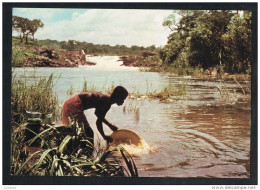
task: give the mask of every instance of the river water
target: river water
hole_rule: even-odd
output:
[[[84,81],[87,81],[88,87],[95,87],[96,90],[101,91],[112,86],[122,85],[130,92],[137,92],[141,93],[159,91],[169,84],[172,84],[177,87],[185,85],[186,95],[177,96],[167,101],[162,101],[154,99],[148,99],[143,96],[137,99],[128,98],[122,106],[113,105],[106,116],[107,120],[121,128],[131,129],[140,135],[143,139],[144,145],[144,149],[138,149],[138,147],[126,147],[133,157],[137,166],[140,177],[206,177],[229,178],[246,178],[250,177],[250,127],[251,113],[250,98],[243,94],[243,90],[250,86],[250,82],[244,79],[237,82],[232,79],[226,80],[222,80],[214,78],[206,78],[180,77],[172,74],[148,72],[141,72],[136,68],[120,66],[123,62],[117,61],[119,57],[113,56],[98,56],[94,57],[87,57],[88,61],[97,62],[96,66],[80,66],[77,68],[18,68],[14,69],[17,78],[27,78],[27,80],[48,76],[52,73],[57,80],[55,87],[61,106],[65,100],[82,89]],[[94,110],[89,110],[85,112],[90,124],[95,132],[95,138],[103,141],[99,135],[95,126],[95,121]],[[110,134],[111,132],[104,124],[104,129],[106,134]]]

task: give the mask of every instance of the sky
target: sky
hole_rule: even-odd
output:
[[[35,38],[40,39],[49,39],[61,41],[74,40],[96,44],[123,45],[130,47],[134,45],[147,47],[153,45],[157,47],[164,46],[167,42],[167,38],[170,33],[170,29],[162,26],[164,19],[174,12],[171,10],[157,10],[113,9],[65,9],[43,8],[13,8],[13,15],[23,17],[30,19],[39,19],[44,23],[44,27],[39,29],[35,34]]]

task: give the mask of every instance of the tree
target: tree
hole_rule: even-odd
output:
[[[30,22],[29,23],[29,29],[31,36],[32,34],[32,38],[34,41],[34,35],[38,29],[43,27],[45,25],[40,21],[42,20],[36,19],[35,19]]]
[[[237,12],[231,19],[226,32],[222,37],[224,44],[224,64],[225,68],[228,72],[245,73],[250,73],[251,69],[251,49],[252,33],[251,28],[252,20],[252,12],[248,11],[243,11],[243,13],[241,13]]]
[[[217,10],[202,11],[200,10],[183,10],[181,11],[176,11],[163,22],[163,26],[169,27],[172,32],[168,37],[168,42],[160,52],[160,56],[164,64],[176,68],[195,67],[199,66],[206,70],[210,67],[215,67],[223,69],[227,72],[243,73],[250,72],[251,46],[251,11],[241,11]]]
[[[214,11],[204,12],[197,17],[193,28],[189,33],[190,39],[189,43],[191,55],[189,58],[189,65],[194,66],[201,65],[204,69],[208,69],[210,67],[220,65],[223,61],[223,53],[224,45],[222,39],[223,34],[227,31],[227,26],[233,14],[229,11],[218,11],[212,10]]]
[[[173,32],[173,33],[168,36],[168,40],[167,44],[160,52],[160,56],[164,64],[173,66],[182,67],[181,64],[187,65],[187,59],[189,56],[189,51],[187,51],[187,47],[188,47],[191,39],[189,38],[190,32],[194,27],[196,22],[196,18],[201,14],[202,14],[202,11],[194,11],[183,10],[179,11],[174,11],[174,14],[170,15],[163,23],[163,26],[166,26],[170,28]]]
[[[29,20],[29,19],[17,16],[13,16],[12,19],[12,24],[13,30],[14,30],[21,34],[20,35],[21,42],[25,39],[27,45],[28,41],[28,37],[31,35],[34,40],[34,35],[38,29],[43,27],[44,25],[41,21],[37,19],[31,20]]]
[[[24,38],[26,39],[26,43],[27,43],[27,39],[29,34],[29,19],[17,16],[13,16],[12,21],[12,25],[14,30],[20,33],[20,37],[21,41],[22,42]]]
[[[68,50],[74,50],[74,49],[76,46],[76,41],[74,40],[68,40],[68,45],[67,43],[68,47],[67,45]]]

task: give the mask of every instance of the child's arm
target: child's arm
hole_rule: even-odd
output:
[[[119,128],[117,127],[109,122],[109,121],[105,119],[105,116],[109,109],[110,109],[111,105],[112,104],[107,103],[106,105],[105,101],[103,104],[99,104],[95,111],[95,115],[97,116],[100,121],[98,122],[103,122],[113,131],[115,131]]]
[[[114,131],[115,130],[117,130],[117,127],[113,125],[105,119],[105,116],[108,110],[110,109],[111,105],[107,105],[109,106],[103,106],[100,108],[101,107],[96,108],[95,115],[97,116],[97,120],[96,122],[97,128],[103,138],[109,142],[112,142],[113,141],[111,137],[110,136],[106,136],[103,129],[103,122],[110,127],[110,129]]]
[[[111,130],[115,131],[119,128],[115,126],[110,123],[104,118],[98,118],[96,122],[97,128],[101,135],[104,139],[112,142],[112,139],[110,139],[111,137],[105,135],[103,128],[103,124],[102,124],[103,122],[110,127]]]
[[[118,127],[117,127],[109,122],[109,121],[104,118],[103,117],[103,122],[113,131],[117,131],[118,129]]]
[[[104,132],[102,123],[102,119],[98,118],[96,122],[97,128],[99,132],[103,138],[103,139],[109,141],[107,142],[112,142],[112,138],[108,136],[106,136]]]

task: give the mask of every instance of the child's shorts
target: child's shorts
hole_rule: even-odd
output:
[[[85,116],[84,111],[82,104],[82,102],[78,95],[75,95],[67,100],[64,104],[62,110],[62,121],[63,125],[70,127],[69,126],[69,119],[68,119],[70,116],[71,121],[76,121],[80,123],[82,123],[86,126],[89,126],[89,124]]]

